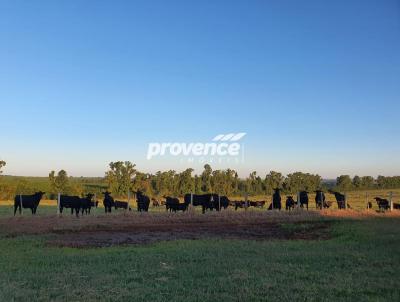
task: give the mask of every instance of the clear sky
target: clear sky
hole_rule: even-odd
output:
[[[332,178],[340,174],[377,175],[400,175],[400,4],[399,0],[277,1],[183,1],[0,1],[0,159],[8,161],[4,173],[18,175],[47,175],[50,170],[66,169],[73,176],[103,176],[109,161],[129,160],[137,164],[138,169],[149,172],[167,169],[181,170],[192,165],[199,170],[202,164],[182,162],[169,157],[146,160],[148,142],[187,142],[208,141],[218,134],[246,132],[244,162],[230,165],[244,176],[254,170],[263,176],[271,169],[286,173],[301,170]],[[214,164],[214,168],[225,168],[231,164]]]

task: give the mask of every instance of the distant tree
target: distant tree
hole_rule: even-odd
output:
[[[356,174],[353,178],[352,183],[353,187],[357,189],[361,188],[362,186],[362,182],[361,177],[360,177],[357,175]]]
[[[352,187],[352,180],[349,175],[342,175],[338,177],[337,177],[336,181],[336,185],[339,190],[343,191],[347,191],[351,189]]]
[[[400,184],[400,178],[399,176],[387,177],[380,175],[379,175],[376,180],[376,185],[377,183],[378,188],[385,189],[390,189],[398,187]]]
[[[322,178],[319,175],[315,174],[306,173],[300,172],[294,172],[296,173],[288,174],[284,181],[283,185],[284,189],[287,193],[294,194],[298,192],[303,190],[311,192],[321,187]]]
[[[178,190],[177,195],[181,196],[187,193],[196,191],[195,190],[195,183],[194,179],[191,174],[195,171],[191,168],[186,169],[186,170],[179,174],[178,179]]]
[[[388,182],[386,178],[387,177],[381,176],[383,175],[378,175],[377,179],[376,180],[377,186],[382,189],[384,188],[388,188],[389,186],[388,187]]]
[[[265,185],[266,193],[268,194],[272,194],[274,188],[277,188],[282,186],[284,179],[283,175],[279,172],[274,171],[270,171],[270,173],[266,175],[265,180]]]
[[[202,190],[201,192],[201,178],[197,175],[194,176],[195,190],[195,194],[201,194]]]
[[[222,195],[232,196],[235,192],[237,187],[237,175],[236,171],[229,169],[225,170],[216,170],[212,172],[211,179],[211,184],[212,192],[215,193]]]
[[[73,183],[69,185],[68,189],[68,193],[72,195],[78,196],[82,196],[84,192],[84,189],[81,183]]]
[[[2,170],[3,167],[6,166],[6,162],[2,160],[0,160],[0,173],[1,175],[3,171]]]
[[[362,188],[367,189],[373,188],[374,186],[374,178],[371,176],[364,176],[362,177],[361,178],[361,184]]]
[[[253,171],[246,180],[246,192],[250,194],[262,194],[264,190],[265,186],[265,185],[260,177],[258,176],[257,175],[256,171]]]
[[[135,172],[135,175],[132,181],[130,186],[129,186],[131,190],[135,191],[139,190],[149,195],[154,195],[155,193],[153,190],[152,183],[152,179],[154,176],[150,174],[147,173]],[[121,196],[126,196],[127,194],[127,190],[126,188],[125,194],[123,190],[118,194]]]
[[[212,169],[210,165],[208,164],[207,163],[204,167],[204,170],[201,175],[201,188],[202,192],[207,193],[211,193],[212,191],[212,187],[211,183],[212,177]]]
[[[49,180],[51,189],[53,193],[67,193],[69,181],[67,173],[65,170],[61,170],[56,174],[58,175],[55,175],[55,171],[51,171],[49,174]]]
[[[128,189],[132,189],[132,182],[133,178],[137,172],[135,168],[136,165],[128,161],[122,162],[121,160],[116,162],[111,162],[109,165],[109,170],[105,173],[107,182],[112,193],[118,196],[127,196]]]
[[[225,172],[225,178],[227,183],[226,186],[225,195],[230,196],[231,196],[238,193],[238,188],[239,180],[238,175],[236,171],[231,169],[227,169]]]

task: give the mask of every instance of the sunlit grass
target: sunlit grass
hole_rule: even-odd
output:
[[[190,240],[165,242],[144,246],[132,246],[90,249],[54,248],[46,245],[46,238],[42,236],[25,236],[13,238],[0,238],[0,296],[3,301],[116,301],[296,301],[398,301],[400,296],[398,284],[400,259],[400,220],[389,218],[372,218],[360,220],[340,220],[333,224],[332,239],[311,241],[298,240],[292,241],[283,240],[261,241],[235,240]],[[289,229],[299,227],[289,223],[284,226]]]

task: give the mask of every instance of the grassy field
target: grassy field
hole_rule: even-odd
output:
[[[16,218],[2,217],[0,236],[0,300],[7,301],[73,301],[291,301],[295,300],[320,301],[400,301],[400,282],[400,216],[391,214],[377,214],[373,217],[356,215],[351,218],[339,218],[328,214],[320,217],[313,211],[305,217],[288,214],[270,214],[264,217],[260,216],[248,217],[277,222],[280,230],[286,233],[300,231],[311,232],[310,223],[323,222],[328,223],[327,236],[304,239],[275,239],[259,240],[208,238],[193,240],[164,241],[143,245],[139,244],[98,248],[80,248],[58,247],[49,244],[49,233],[45,232],[37,234],[11,234],[6,224],[12,221],[29,226],[46,218],[46,211],[52,207],[44,207],[41,216]],[[117,219],[113,223],[131,222],[138,225],[147,220],[163,219],[161,225],[175,219],[178,225],[184,222],[184,215],[153,218],[156,213],[145,216],[117,214]],[[199,226],[212,218],[214,222],[224,217],[213,214],[197,216]],[[243,214],[231,213],[224,220],[243,219]],[[113,218],[91,217],[93,221]],[[69,223],[85,220],[68,218]],[[104,226],[110,223],[106,220]]]

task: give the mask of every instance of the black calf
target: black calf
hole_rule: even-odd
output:
[[[293,196],[287,196],[285,207],[286,207],[286,210],[291,210],[295,208],[295,203],[296,205],[294,198],[293,200]]]
[[[123,209],[127,210],[128,208],[128,202],[120,201],[116,201],[115,200],[114,205],[115,210],[119,209]],[[131,209],[129,206],[129,211],[131,211]]]

